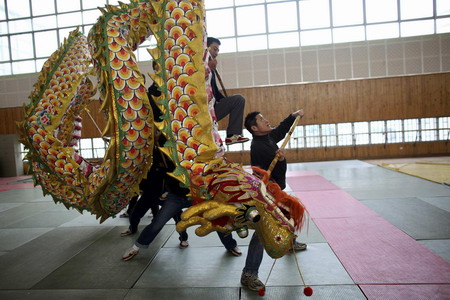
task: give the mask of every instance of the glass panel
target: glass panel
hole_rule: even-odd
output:
[[[78,25],[82,23],[81,12],[77,12],[73,13],[61,14],[57,16],[58,18],[58,26],[61,27],[65,27],[69,26]]]
[[[233,6],[233,0],[209,0],[205,1],[205,8],[207,9],[218,8],[229,7]]]
[[[94,138],[92,139],[93,145],[93,147],[96,148],[106,148],[106,146],[104,140],[101,138]]]
[[[49,14],[53,14],[55,13],[55,9],[54,0],[32,0],[32,6],[33,16],[36,16]]]
[[[245,51],[256,50],[267,49],[267,36],[265,35],[260,35],[258,36],[254,36],[238,38],[237,40],[238,44],[238,51]]]
[[[0,0],[0,20],[6,20],[6,15],[5,4],[4,0]],[[7,31],[3,31],[1,32],[5,32]]]
[[[92,149],[83,150],[83,149],[79,152],[81,152],[81,156],[86,159],[94,158],[92,154]]]
[[[320,129],[319,125],[306,125],[305,128],[305,135],[308,136],[320,136]]]
[[[337,144],[336,136],[323,136],[322,139],[322,146],[336,146]]]
[[[401,143],[402,141],[402,132],[388,132],[387,135],[387,142],[390,143]]]
[[[446,33],[450,32],[450,18],[444,18],[442,19],[437,19],[436,22],[436,33]]]
[[[266,33],[266,25],[265,10],[264,5],[260,5],[256,6],[242,7],[236,9],[237,23],[237,29],[238,35],[242,35],[262,33]]]
[[[37,71],[41,71],[42,68],[44,63],[46,63],[44,62],[48,60],[46,59],[37,59],[36,62],[36,69]]]
[[[370,25],[366,26],[366,32],[367,40],[387,39],[392,38],[398,38],[399,36],[399,24],[397,23],[387,23],[389,24],[384,24]]]
[[[8,29],[7,22],[0,22],[0,34],[8,34]]]
[[[398,13],[397,0],[365,0],[366,6],[365,5],[366,17],[366,22],[369,23],[384,22],[389,21],[393,21],[398,19]]]
[[[13,33],[28,32],[32,31],[31,20],[29,19],[25,19],[23,20],[11,21],[7,22],[9,23],[9,33]]]
[[[208,33],[209,36],[217,37],[230,36],[235,36],[235,27],[234,14],[233,9],[223,9],[221,10],[206,11],[206,17]],[[227,20],[227,26],[224,26],[224,20]]]
[[[415,142],[419,141],[419,138],[420,136],[418,131],[405,131],[404,134],[404,142]]]
[[[39,30],[52,29],[57,27],[56,20],[56,16],[52,15],[54,16],[49,16],[43,17],[33,18],[33,29],[35,30]]]
[[[80,139],[80,149],[92,148],[92,140],[89,138],[85,138],[87,139]]]
[[[30,33],[31,34],[26,34],[14,35],[10,36],[11,47],[12,59],[15,60],[21,59],[32,58],[34,57],[33,51],[33,47],[32,34]]]
[[[300,42],[302,46],[316,45],[327,44],[332,44],[331,29],[322,29],[324,30],[320,30],[302,31],[300,34]]]
[[[387,131],[390,132],[398,131],[402,131],[402,121],[400,120],[389,120],[386,125],[387,127]]]
[[[222,38],[221,40],[220,38],[221,44],[220,49],[220,53],[228,53],[237,52],[236,43],[236,38],[230,38],[226,39]]]
[[[11,19],[26,17],[30,17],[30,11],[29,0],[6,0],[7,7],[8,13],[8,18]]]
[[[450,130],[446,129],[447,130],[439,130],[439,140],[450,140]]]
[[[88,9],[100,7],[104,7],[107,2],[108,1],[102,0],[82,0],[82,5],[83,9]]]
[[[422,130],[427,129],[435,129],[437,128],[436,123],[436,118],[424,118],[420,120]]]
[[[417,119],[405,119],[404,122],[404,130],[418,130],[419,128],[418,123],[419,125],[419,120]]]
[[[0,61],[3,61],[10,60],[9,49],[9,44],[8,37],[6,36],[2,37],[0,37]]]
[[[300,1],[299,3],[300,29],[309,29],[326,27],[330,27],[330,17],[329,0],[317,0],[315,1]]]
[[[433,141],[437,140],[437,135],[436,130],[431,131],[427,130],[428,131],[422,131],[421,135],[422,137],[422,141]]]
[[[334,28],[333,31],[333,39],[334,43],[342,43],[347,42],[360,41],[365,40],[365,30],[364,26],[358,26],[356,27]]]
[[[438,119],[439,124],[439,128],[450,128],[450,117],[442,117]]]
[[[339,135],[348,134],[352,134],[352,124],[350,123],[339,123],[338,126],[338,133]]]
[[[267,5],[268,15],[268,26],[269,32],[277,32],[286,31],[297,30],[298,26],[297,17],[297,9],[296,2],[291,1],[293,2],[289,2]]]
[[[57,0],[57,7],[58,13],[72,11],[78,11],[81,9],[80,6],[80,1],[78,0],[66,1],[68,0]]]
[[[371,144],[380,144],[385,143],[385,134],[383,133],[372,133],[371,136]]]
[[[343,146],[348,145],[352,145],[353,143],[352,135],[339,135],[338,138],[338,145]]]
[[[92,149],[94,150],[94,158],[100,158],[104,157],[106,151],[104,150],[106,149],[100,148],[102,149],[96,148]]]
[[[92,10],[86,11],[83,12],[83,24],[92,24],[96,23],[98,18],[101,14],[101,13],[97,8],[96,10]]]
[[[320,147],[320,137],[306,137],[306,146],[307,148],[311,148]]]
[[[35,65],[35,61],[33,60],[26,60],[28,61],[13,62],[12,65],[13,74],[17,74],[32,73],[36,72]]]
[[[334,135],[336,135],[336,124],[324,124],[321,126],[322,134],[323,136]]]
[[[2,63],[4,64],[0,64],[0,75],[11,75],[12,73],[11,64],[9,63]]]
[[[433,0],[400,0],[400,12],[401,20],[416,19],[416,18],[431,17],[433,16]]]
[[[235,5],[238,6],[252,4],[264,3],[264,0],[235,0]],[[208,2],[207,0],[206,2]]]
[[[47,57],[51,55],[58,47],[57,35],[57,31],[55,29],[54,31],[50,31],[40,32],[35,33],[36,55],[36,57]]]
[[[356,134],[355,137],[355,144],[358,145],[362,145],[369,144],[369,134]]]
[[[421,21],[401,22],[401,36],[403,37],[414,36],[432,34],[434,33],[434,20],[425,20]]]
[[[272,49],[280,48],[297,47],[299,46],[299,37],[298,32],[293,32],[291,33],[271,34],[268,36],[269,42],[269,48]]]
[[[89,26],[83,26],[83,31],[84,35],[85,35],[87,36],[92,27],[92,25],[87,25]]]
[[[363,24],[363,9],[362,0],[332,0],[332,6],[333,26],[341,26],[359,24]]]
[[[59,29],[59,40],[61,44],[64,40],[65,39],[69,36],[70,32],[74,30],[75,28],[76,30],[76,27],[72,27],[72,28]]]
[[[450,14],[450,1],[446,0],[436,0],[436,4],[437,16],[447,15]]]
[[[385,132],[384,121],[373,121],[371,122],[370,123],[370,130],[372,133],[379,132]]]
[[[355,122],[354,125],[354,132],[357,133],[368,133],[369,131],[369,123],[367,122]]]

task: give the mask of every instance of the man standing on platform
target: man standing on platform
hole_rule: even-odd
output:
[[[211,70],[211,85],[215,101],[214,109],[218,121],[219,121],[229,115],[229,121],[227,129],[227,136],[224,142],[228,145],[246,142],[250,139],[242,136],[243,122],[243,116],[245,104],[245,98],[241,95],[238,94],[229,96],[221,93],[217,85],[217,80],[221,80],[217,72],[217,57],[219,53],[219,48],[221,43],[218,39],[211,37],[207,37],[207,46],[211,57],[208,63]]]

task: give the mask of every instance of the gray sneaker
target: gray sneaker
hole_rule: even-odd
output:
[[[294,244],[293,248],[291,248],[291,251],[297,252],[298,251],[302,251],[307,249],[307,245],[303,243],[297,242],[297,240]]]
[[[265,290],[265,285],[259,280],[258,276],[254,274],[242,273],[241,280],[241,284],[249,289],[253,291],[258,291],[262,289]]]

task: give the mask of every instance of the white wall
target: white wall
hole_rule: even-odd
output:
[[[446,72],[450,72],[450,34],[435,35],[385,40],[295,48],[220,54],[219,59],[219,68],[225,87],[229,89],[270,85],[325,81],[386,77],[406,75]],[[29,102],[28,97],[38,74],[21,75],[0,77],[0,108],[9,107],[17,107]],[[144,74],[152,70],[149,62],[140,62],[141,70]]]

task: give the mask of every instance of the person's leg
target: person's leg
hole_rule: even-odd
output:
[[[234,135],[242,135],[243,123],[243,117],[245,105],[245,98],[240,95],[231,95],[233,96],[226,97],[220,100],[220,102],[216,103],[214,107],[215,112],[218,122],[229,114],[230,116],[227,129],[227,137]]]
[[[166,200],[164,201],[160,210],[156,217],[152,220],[151,224],[147,225],[140,235],[135,244],[137,246],[140,248],[148,248],[148,246],[154,239],[161,230],[166,223],[171,218],[180,210],[190,205],[190,201],[185,197],[181,197],[170,193]]]
[[[132,234],[137,232],[138,226],[142,217],[146,214],[150,207],[156,204],[157,206],[159,203],[159,197],[163,190],[163,173],[151,169],[147,175],[147,179],[141,180],[140,187],[142,194],[140,198],[135,205],[134,208],[129,217],[130,223],[129,230],[121,234],[125,235]]]
[[[245,266],[242,272],[241,279],[241,284],[247,287],[251,290],[256,291],[263,289],[265,289],[265,285],[259,280],[258,275],[259,268],[261,264],[263,257],[264,249],[255,231],[252,237],[251,241],[249,245],[247,257]]]
[[[235,239],[233,237],[231,233],[229,234],[228,235],[221,232],[217,231],[217,233],[221,241],[224,246],[232,255],[237,256],[241,256],[242,254],[241,250],[237,247],[237,243]]]
[[[257,275],[258,273],[259,268],[263,258],[264,249],[263,246],[260,241],[255,231],[253,235],[249,245],[245,266],[243,270],[244,273],[254,274]]]
[[[188,235],[186,231],[184,231],[179,233],[180,246],[181,248],[185,248],[189,246],[188,239]],[[181,209],[173,218],[176,224],[180,221],[181,221],[181,217],[182,211]]]

